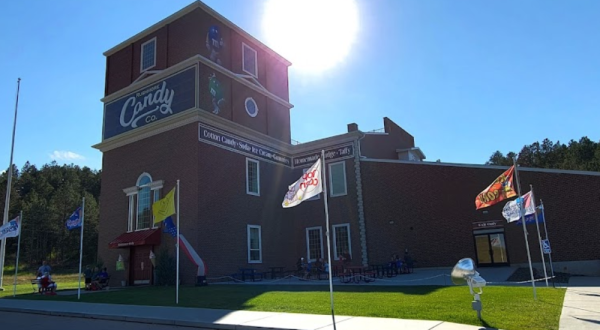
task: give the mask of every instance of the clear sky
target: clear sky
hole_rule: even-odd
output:
[[[518,151],[524,145],[547,138],[565,143],[586,136],[595,141],[600,140],[600,1],[493,0],[355,0],[358,7],[358,28],[347,57],[326,71],[315,73],[292,66],[290,70],[290,102],[296,106],[292,109],[292,139],[305,142],[347,132],[347,123],[357,123],[363,132],[381,128],[386,115],[411,134],[429,161],[483,164],[494,151]],[[145,1],[106,0],[100,1],[61,0],[51,1],[20,0],[3,2],[0,17],[0,169],[6,169],[9,161],[17,77],[22,78],[14,157],[14,162],[20,169],[26,160],[40,167],[52,161],[101,169],[101,153],[90,147],[101,140],[105,62],[103,52],[190,4],[191,0]],[[277,51],[284,52],[269,41],[262,23],[265,0],[204,0],[206,4]],[[336,40],[324,25],[321,32],[308,33],[306,49],[320,56],[328,43]],[[321,24],[308,13],[293,16],[308,27]],[[291,59],[293,54],[281,54]]]

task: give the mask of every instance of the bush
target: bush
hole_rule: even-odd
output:
[[[174,285],[176,281],[176,261],[169,253],[167,248],[163,247],[159,252],[156,261],[156,285]]]

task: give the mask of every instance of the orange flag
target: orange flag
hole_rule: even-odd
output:
[[[506,171],[495,180],[495,181],[479,194],[477,196],[475,202],[477,209],[488,207],[497,203],[505,199],[513,197],[517,195],[513,187],[513,182],[514,164]]]

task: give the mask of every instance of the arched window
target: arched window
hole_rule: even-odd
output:
[[[128,197],[129,201],[127,232],[147,229],[156,227],[153,223],[152,203],[160,199],[160,191],[163,185],[163,180],[154,181],[149,173],[142,173],[137,180],[135,186],[127,188],[123,190]]]
[[[151,206],[152,202],[151,197],[151,189],[150,184],[152,180],[149,174],[145,173],[140,176],[136,185],[138,187],[136,215],[136,230],[145,229],[150,228],[152,224],[152,213]]]

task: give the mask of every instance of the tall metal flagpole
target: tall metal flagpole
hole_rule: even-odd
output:
[[[3,217],[3,225],[8,224],[8,216],[10,204],[10,196],[12,184],[12,178],[13,170],[12,172],[14,146],[16,126],[17,118],[18,100],[20,88],[20,84],[21,78],[18,78],[17,85],[17,89],[14,120],[12,136],[12,140],[10,157],[10,161],[8,171],[7,184],[7,188],[4,212]],[[4,238],[0,243],[0,291],[4,291],[3,284],[3,275],[5,256],[6,241]]]
[[[322,149],[321,156],[321,160],[322,175],[321,179],[323,183],[323,191],[324,201],[326,220],[326,234],[327,238],[328,260],[329,282],[330,292],[331,312],[333,324],[333,329],[336,330],[334,307],[332,276],[331,247],[330,242],[330,230],[328,208],[328,198],[326,172],[325,157],[325,153]]]
[[[513,157],[513,161],[514,171],[516,177],[519,202],[519,206],[522,224],[525,240],[530,272],[533,291],[534,299],[535,301],[537,298],[535,283],[531,259],[530,251],[528,243],[527,233],[525,220],[524,215],[524,210],[522,197],[521,192],[520,183],[516,161],[516,157]]]
[[[179,287],[180,255],[180,215],[179,206],[180,196],[179,198],[180,190],[180,180],[177,180],[177,204],[176,208],[177,216],[177,233],[176,256],[176,262],[177,266],[176,275],[176,304],[178,304],[179,298]]]
[[[547,220],[545,214],[545,209],[543,203],[543,202],[540,198],[540,206],[542,210],[542,215],[544,220],[545,238],[548,242],[549,244],[549,239],[547,231],[547,225],[546,227]],[[549,252],[549,254],[548,252],[552,277],[553,279],[553,286],[554,284],[554,276],[555,278],[554,272],[552,259],[551,254],[551,248]]]
[[[84,224],[85,212],[85,197],[83,197],[82,200],[81,221],[80,245],[80,251],[79,270],[79,274],[78,295],[78,300],[80,299],[81,289],[81,283],[82,263],[83,243]]]
[[[18,226],[19,230],[18,235],[18,244],[16,260],[15,269],[15,275],[13,289],[13,297],[17,296],[16,295],[16,290],[18,275],[18,269],[19,261],[20,249],[21,233],[23,221],[23,212],[21,209]]]
[[[541,257],[546,287],[548,287],[548,280],[546,268],[545,264],[544,251],[543,253],[542,243],[539,225],[538,222],[538,218],[537,211],[535,208],[535,204],[534,193],[532,184],[530,184],[531,197],[532,201],[534,204],[534,213],[537,231],[538,235],[538,239]]]

